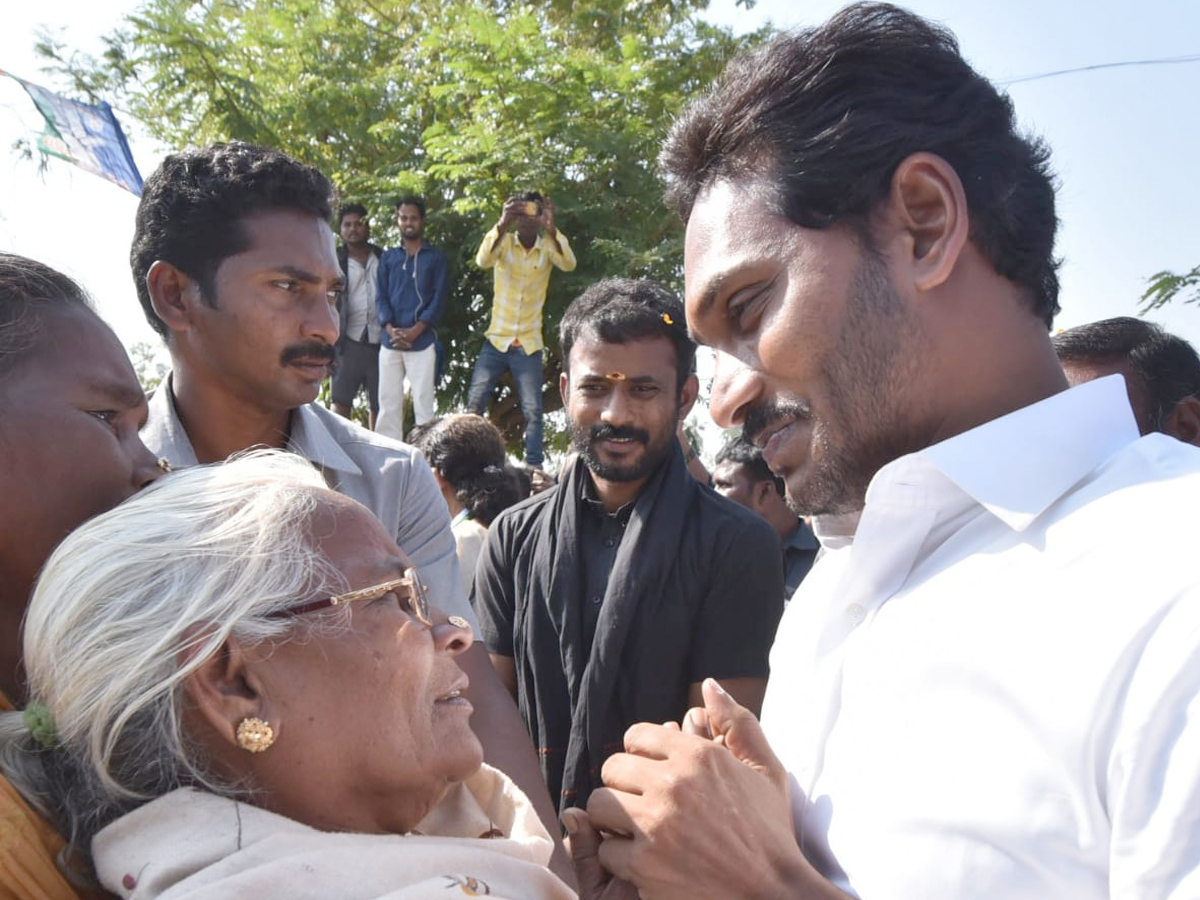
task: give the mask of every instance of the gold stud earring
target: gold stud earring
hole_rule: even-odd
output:
[[[260,753],[269,748],[275,742],[275,733],[270,724],[264,720],[256,717],[246,717],[237,725],[236,738],[239,747],[252,753]]]

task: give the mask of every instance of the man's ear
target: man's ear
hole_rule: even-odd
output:
[[[238,638],[230,637],[185,678],[183,688],[194,709],[212,728],[215,734],[232,746],[237,747],[236,731],[239,723],[247,717],[257,717],[269,721],[278,729],[278,723],[272,721],[268,702],[261,689],[262,685],[249,660],[245,645]],[[196,651],[181,651],[180,665],[185,664]],[[204,631],[200,626],[197,636]]]
[[[776,494],[775,486],[772,481],[764,479],[754,483],[751,495],[753,503],[753,509],[760,512],[768,508],[768,503],[771,494]]]
[[[1178,402],[1167,417],[1162,426],[1162,431],[1186,443],[1200,446],[1200,399],[1189,395]]]
[[[699,385],[698,377],[694,374],[690,374],[684,381],[680,391],[678,420],[682,421],[691,411],[698,397]]]
[[[969,222],[967,203],[961,181],[952,166],[939,156],[925,151],[911,155],[901,162],[893,176],[889,201],[895,224],[906,237],[904,262],[911,270],[911,282],[918,291],[927,291],[939,286],[948,280],[968,238]]]
[[[566,371],[564,371],[560,374],[559,383],[560,396],[563,402],[564,407],[568,406],[569,396],[569,380]]]
[[[171,331],[187,330],[191,323],[191,308],[202,301],[199,283],[174,265],[160,260],[152,264],[146,275],[147,287],[152,306],[156,314]]]

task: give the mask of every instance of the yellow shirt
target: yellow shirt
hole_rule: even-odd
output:
[[[77,900],[81,896],[67,881],[57,868],[54,859],[65,843],[58,833],[36,813],[5,778],[0,777],[0,900]],[[0,711],[13,709],[6,697],[0,692]]]
[[[576,259],[565,235],[557,230],[554,241],[541,233],[532,248],[527,250],[520,244],[515,232],[499,233],[498,227],[493,227],[484,238],[476,257],[476,264],[482,268],[494,268],[494,297],[491,320],[485,336],[501,352],[507,351],[515,339],[529,355],[544,347],[542,335],[542,312],[546,297],[552,265],[568,273],[576,268]]]

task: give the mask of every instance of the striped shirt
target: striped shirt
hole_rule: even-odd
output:
[[[485,336],[501,352],[506,352],[514,341],[518,341],[527,354],[538,352],[544,345],[542,334],[542,313],[548,287],[551,265],[569,273],[576,268],[576,259],[565,235],[560,231],[556,231],[557,242],[540,233],[532,249],[526,250],[520,243],[514,231],[502,234],[494,226],[485,236],[476,257],[476,264],[482,268],[494,268],[494,299],[491,320]]]

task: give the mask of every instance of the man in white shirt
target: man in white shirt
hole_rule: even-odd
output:
[[[646,900],[721,898],[1194,898],[1200,896],[1200,607],[1190,519],[1200,499],[1200,452],[1159,434],[1140,438],[1121,381],[1107,378],[1069,391],[1046,330],[1057,308],[1054,193],[1045,145],[1017,134],[1011,103],[965,63],[951,34],[895,6],[851,5],[818,29],[785,35],[733,62],[720,82],[677,121],[662,156],[673,200],[687,222],[685,272],[688,325],[717,354],[711,408],[720,425],[741,425],[785,484],[795,511],[813,514],[826,553],[801,586],[777,633],[761,727],[712,682],[704,684],[705,709],[691,711],[681,728],[641,723],[626,733],[626,753],[609,758],[586,812],[566,816],[576,858],[632,881]]]
[[[339,208],[339,232],[342,242],[336,254],[346,282],[339,304],[339,335],[335,348],[337,355],[331,380],[331,400],[334,411],[346,418],[350,417],[354,398],[360,389],[366,389],[369,406],[369,426],[374,429],[379,407],[379,353],[381,328],[376,317],[376,285],[382,248],[370,243],[370,227],[365,206],[352,202]]]

